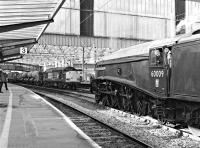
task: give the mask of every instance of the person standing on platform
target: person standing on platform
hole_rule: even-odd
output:
[[[4,83],[6,91],[7,90],[8,90],[7,84],[8,80],[7,74],[4,72],[3,71],[2,78],[2,82]]]
[[[1,89],[2,89],[3,81],[2,82],[3,74],[2,69],[0,69],[0,93],[3,93]]]

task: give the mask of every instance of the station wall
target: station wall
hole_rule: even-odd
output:
[[[200,1],[198,0],[185,0],[186,4],[186,9],[185,14],[186,12],[186,17],[195,16],[193,15],[197,16],[196,15],[200,16]]]
[[[175,5],[174,0],[93,0],[93,14],[89,13],[88,17],[93,17],[92,27],[93,29],[92,35],[99,37],[129,38],[131,39],[148,40],[159,39],[161,38],[170,37],[175,26],[171,25],[174,23]],[[80,21],[80,6],[84,3],[80,0],[66,0],[65,4],[60,10],[55,18],[54,23],[49,26],[46,31],[48,33],[65,34],[76,35],[80,35],[80,32],[85,32],[80,29],[84,24],[82,23],[88,23],[87,21],[83,22]],[[81,10],[81,13],[83,13],[91,10]],[[92,0],[85,0],[85,3],[90,1]]]
[[[66,1],[62,7],[57,14],[55,18],[53,23],[50,24],[46,30],[46,32],[51,33],[61,34],[65,34],[80,35],[80,1],[78,0],[66,0]]]
[[[110,1],[106,0],[100,0],[102,1],[95,0],[94,11],[94,32],[96,36],[104,36],[134,38],[149,40],[158,39],[172,36],[171,35],[171,30],[173,29],[171,24],[174,23],[173,18],[175,11],[174,7],[175,5],[174,0],[114,0]],[[108,2],[105,6],[103,5]]]
[[[176,16],[176,22],[177,26],[176,30],[176,34],[179,34],[190,33],[200,29],[200,22],[199,24],[200,18],[200,1],[198,0],[176,0],[176,9],[177,7]]]

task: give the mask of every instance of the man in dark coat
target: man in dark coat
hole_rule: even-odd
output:
[[[2,77],[2,81],[4,84],[7,91],[8,89],[7,84],[8,80],[7,75],[5,72],[3,72]]]
[[[0,93],[3,93],[1,89],[2,89],[3,81],[2,80],[3,76],[3,72],[1,68],[0,70]]]

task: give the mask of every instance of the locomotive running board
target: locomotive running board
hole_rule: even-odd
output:
[[[164,100],[168,99],[168,97],[165,97],[159,96],[148,91],[141,88],[137,86],[132,82],[128,80],[119,78],[118,77],[104,76],[99,76],[101,77],[97,77],[96,79],[103,80],[107,80],[114,81],[119,83],[123,83],[135,88],[136,89],[145,93],[146,94],[158,99],[158,98]]]

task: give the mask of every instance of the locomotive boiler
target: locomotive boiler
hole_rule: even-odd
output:
[[[188,126],[198,132],[200,125],[200,78],[199,74],[200,60],[200,34],[194,35],[185,35],[174,38],[148,42],[127,48],[119,50],[106,57],[101,61],[96,64],[96,77],[92,83],[92,89],[95,94],[96,103],[100,103],[107,106],[134,113],[141,115],[149,115],[160,120],[163,123],[169,122],[175,125]]]

